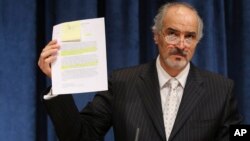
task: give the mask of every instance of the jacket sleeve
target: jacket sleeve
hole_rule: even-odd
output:
[[[222,124],[219,129],[216,141],[229,141],[229,135],[230,137],[229,130],[230,125],[240,124],[242,122],[243,118],[239,112],[238,109],[237,101],[234,94],[233,93],[233,83],[231,80],[229,86],[229,90],[226,101],[225,106],[224,115],[222,119]]]
[[[111,106],[112,96],[109,91],[105,91],[96,94],[92,102],[88,103],[86,107],[80,112],[79,112],[72,96],[73,95],[60,95],[49,100],[43,100],[44,104],[49,115],[52,121],[56,131],[56,133],[60,141],[81,141],[79,140],[93,141],[102,140],[104,136],[109,129],[111,125]],[[47,94],[48,90],[43,94]]]

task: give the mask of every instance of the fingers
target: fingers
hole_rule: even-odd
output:
[[[38,61],[38,65],[43,72],[49,77],[51,77],[51,63],[53,63],[56,59],[59,48],[59,45],[58,45],[56,40],[53,40],[49,42],[44,48],[41,53]]]
[[[59,49],[59,45],[58,45],[56,40],[53,40],[51,41],[46,45],[42,51],[43,52],[44,52],[51,49]]]

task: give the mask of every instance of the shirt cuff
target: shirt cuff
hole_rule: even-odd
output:
[[[57,96],[58,95],[52,94],[52,89],[50,89],[50,91],[45,95],[43,97],[44,100],[49,100]]]

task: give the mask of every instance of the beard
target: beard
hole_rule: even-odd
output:
[[[189,61],[186,59],[175,59],[175,60],[168,58],[167,57],[164,61],[166,64],[172,68],[179,70],[183,69],[188,63]]]
[[[174,48],[170,50],[169,55],[168,57],[164,59],[165,65],[166,63],[169,67],[180,70],[184,68],[188,63],[189,61],[187,57],[188,51],[182,50],[178,48]],[[172,55],[178,55],[184,57],[182,58],[173,58],[169,57]]]

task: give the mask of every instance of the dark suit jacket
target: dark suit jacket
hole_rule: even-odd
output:
[[[79,113],[71,95],[64,95],[48,100],[44,100],[48,112],[53,122],[58,136],[61,141],[76,141],[101,140],[110,127],[113,126],[115,141],[135,141],[137,127],[139,130],[139,141],[166,141],[166,140],[160,96],[160,91],[155,62],[150,63],[131,68],[121,70],[114,72],[109,80],[109,90],[97,94],[92,102],[90,103]],[[229,141],[229,126],[232,124],[237,124],[241,122],[241,117],[238,112],[236,102],[232,93],[233,89],[233,81],[216,74],[198,69],[192,64],[189,72],[181,103],[169,141]]]

